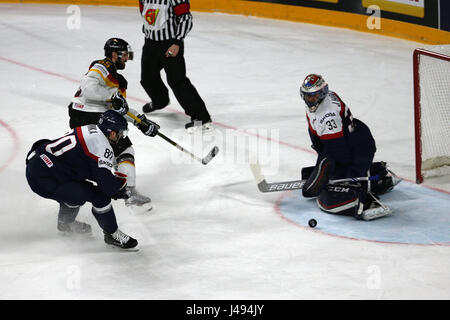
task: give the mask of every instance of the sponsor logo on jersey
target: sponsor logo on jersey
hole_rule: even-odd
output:
[[[100,168],[104,167],[105,168],[112,169],[113,165],[112,166],[112,162],[101,159],[99,159],[98,163],[98,167]]]
[[[336,116],[337,115],[333,112],[328,112],[330,113],[325,114],[320,121],[320,124],[322,124],[325,119],[332,116]]]
[[[41,154],[40,157],[49,168],[51,168],[53,165],[53,163],[47,155],[43,154]]]

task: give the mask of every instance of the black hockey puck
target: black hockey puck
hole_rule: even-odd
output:
[[[313,228],[317,225],[317,221],[314,219],[310,219],[308,222],[309,226],[312,228]]]

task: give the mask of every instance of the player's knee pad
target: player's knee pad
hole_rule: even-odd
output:
[[[328,213],[343,215],[354,215],[358,208],[359,204],[361,200],[361,190],[356,189],[349,186],[342,185],[330,185],[326,189],[322,191],[316,201],[320,209]]]
[[[94,207],[100,208],[104,208],[111,204],[111,197],[102,192],[98,186],[93,186],[91,194],[89,199],[88,200],[92,205]]]
[[[317,197],[326,186],[330,178],[334,171],[335,165],[334,160],[327,158],[323,158],[315,167],[313,171],[305,183],[302,189],[302,193],[304,197]]]

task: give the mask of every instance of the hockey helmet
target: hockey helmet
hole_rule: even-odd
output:
[[[97,125],[106,137],[109,137],[110,132],[115,131],[119,137],[119,139],[127,136],[128,130],[128,124],[126,119],[122,115],[117,112],[113,110],[108,110],[102,113],[98,121]]]
[[[113,52],[117,52],[119,59],[118,57],[119,63],[117,65],[118,69],[124,69],[125,66],[123,60],[124,55],[128,55],[128,60],[133,60],[134,56],[134,54],[132,50],[130,45],[124,40],[119,38],[111,38],[106,41],[104,48],[105,54],[106,57],[111,58]]]
[[[311,112],[315,112],[322,101],[328,93],[328,85],[325,81],[321,75],[315,74],[308,74],[304,80],[300,88],[300,94],[302,98]]]

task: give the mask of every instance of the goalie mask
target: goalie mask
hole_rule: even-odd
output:
[[[300,94],[302,98],[311,112],[315,112],[320,104],[328,93],[328,85],[325,81],[321,75],[315,74],[309,74],[304,80],[300,89]]]
[[[125,57],[127,57],[126,61],[127,60],[133,60],[134,54],[132,50],[130,45],[124,40],[119,38],[110,38],[105,44],[104,48],[105,52],[105,56],[112,59],[112,53],[115,52],[118,54],[118,60],[115,64],[117,69],[121,70],[125,68]]]

